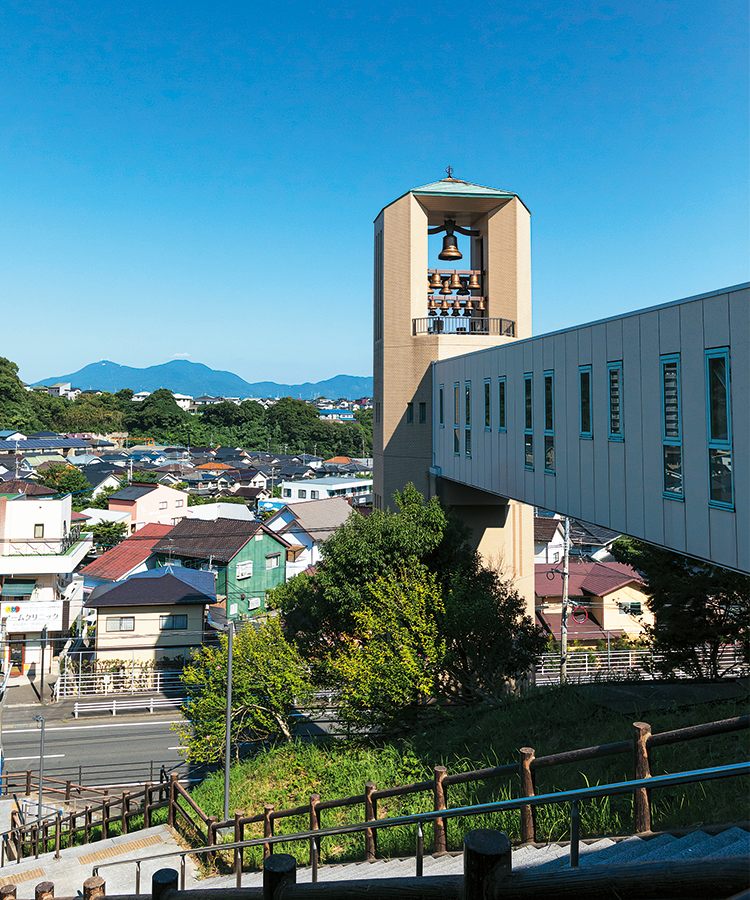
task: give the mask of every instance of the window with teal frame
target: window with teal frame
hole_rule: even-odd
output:
[[[484,430],[487,431],[491,430],[491,388],[489,379],[484,379]]]
[[[500,376],[498,379],[498,430],[502,432],[506,432],[506,376]]]
[[[623,399],[622,395],[623,371],[622,361],[607,363],[608,376],[609,420],[609,440],[624,441],[623,428]]]
[[[444,427],[444,385],[440,384],[439,387],[438,397],[439,401],[438,405],[439,411],[439,427]]]
[[[663,496],[670,499],[684,500],[681,428],[679,354],[661,356],[662,408],[663,477]]]
[[[465,456],[470,457],[472,453],[471,432],[471,382],[465,382]]]
[[[555,470],[554,425],[554,375],[553,371],[546,371],[543,373],[544,383],[544,472],[548,474],[554,474]]]
[[[707,423],[709,479],[709,505],[722,508],[733,508],[730,377],[729,348],[720,348],[706,351],[706,377]]]
[[[533,471],[534,467],[533,446],[533,378],[532,374],[524,374],[524,469]]]
[[[453,432],[454,438],[453,445],[454,455],[460,455],[460,383],[454,383],[454,423]]]
[[[591,395],[591,385],[592,367],[589,365],[579,366],[579,437],[585,439],[589,439],[593,438]]]

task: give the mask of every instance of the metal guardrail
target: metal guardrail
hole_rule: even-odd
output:
[[[416,825],[416,875],[422,876],[423,843],[422,834],[424,825],[430,821],[511,811],[554,804],[571,803],[571,815],[570,866],[578,866],[580,838],[579,831],[581,802],[590,799],[632,793],[640,789],[654,789],[745,775],[750,775],[750,762],[735,764],[566,791],[555,793],[415,814],[309,831],[269,836],[238,842],[232,842],[147,856],[136,860],[122,860],[93,866],[92,873],[96,877],[101,869],[130,864],[136,866],[136,879],[135,894],[140,893],[140,867],[143,862],[177,857],[181,860],[180,888],[185,891],[185,858],[190,855],[198,855],[234,850],[236,886],[241,888],[242,866],[242,850],[251,847],[309,840],[311,849],[312,881],[317,882],[319,845],[322,838],[362,832],[383,828]]]
[[[158,670],[149,672],[97,673],[86,673],[62,670],[55,685],[54,692],[55,701],[88,695],[115,694],[159,693],[168,690],[185,690],[179,672]]]
[[[130,709],[146,710],[151,713],[160,708],[180,708],[185,702],[185,698],[160,698],[124,699],[122,697],[96,703],[81,703],[76,701],[74,705],[74,718],[79,718],[79,712],[111,712],[115,717],[118,710],[122,711]]]
[[[626,650],[590,649],[583,648],[579,650],[569,651],[567,657],[567,678],[572,681],[587,682],[634,677],[645,680],[657,680],[659,676],[654,676],[647,668],[662,660],[665,655],[656,653],[648,649]],[[547,653],[540,657],[535,670],[535,679],[537,684],[558,684],[560,679],[560,653]],[[733,648],[725,648],[720,655],[720,663],[726,672],[731,672],[738,677],[750,673],[750,667],[742,661],[737,651]],[[678,676],[687,678],[691,677],[689,673],[677,671]]]

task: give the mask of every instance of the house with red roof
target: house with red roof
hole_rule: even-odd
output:
[[[122,581],[131,576],[158,567],[153,552],[155,547],[172,529],[171,525],[151,523],[144,526],[138,531],[107,551],[78,572],[84,579],[84,594],[89,595],[92,590],[101,585]]]
[[[571,560],[569,567],[568,594],[569,598],[568,639],[585,644],[593,644],[609,636],[636,638],[643,634],[644,624],[653,624],[653,616],[647,606],[646,582],[632,567],[614,562],[579,562]],[[562,577],[563,563],[557,563],[535,565],[535,602],[537,622],[552,636],[560,640],[563,586]]]

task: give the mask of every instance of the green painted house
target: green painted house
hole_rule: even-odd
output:
[[[285,580],[287,550],[291,547],[281,536],[271,531],[260,521],[222,518],[206,520],[184,518],[153,548],[157,565],[171,564],[216,572],[216,600],[225,600],[228,617],[252,616],[264,611],[266,593]]]

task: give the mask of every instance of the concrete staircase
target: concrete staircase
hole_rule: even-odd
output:
[[[56,896],[77,896],[95,864],[122,860],[126,864],[102,870],[108,895],[135,893],[135,859],[181,849],[181,843],[165,825],[75,848],[62,850],[60,861],[51,853],[40,855],[39,859],[28,859],[19,864],[11,863],[0,869],[0,884],[17,883],[19,900],[32,900],[35,885],[42,881],[53,881]],[[581,868],[644,861],[694,859],[715,859],[720,857],[747,856],[750,872],[750,831],[740,827],[733,827],[714,835],[696,831],[679,838],[665,834],[646,839],[635,837],[617,840],[605,839],[580,844],[579,864]],[[317,881],[324,882],[406,877],[415,876],[415,858],[406,858],[320,866]],[[569,845],[522,845],[513,851],[513,870],[532,869],[537,872],[551,872],[569,868]],[[445,853],[424,858],[424,876],[463,875],[463,858],[461,853]],[[235,875],[202,878],[192,859],[187,858],[186,888],[200,886],[211,890],[235,886]],[[161,867],[179,868],[179,857],[142,863],[141,893],[150,893],[152,873]],[[243,873],[242,887],[262,887],[262,872]],[[305,867],[297,870],[297,883],[311,883],[311,869]]]
[[[724,856],[749,856],[748,867],[750,872],[750,832],[740,827],[733,827],[714,836],[698,830],[680,838],[665,834],[649,839],[633,837],[622,840],[604,839],[580,845],[579,866],[586,867],[644,861],[716,858]],[[414,858],[320,866],[318,871],[318,882],[404,877],[412,877],[416,874]],[[546,845],[526,845],[513,850],[513,869],[533,869],[542,873],[569,867],[569,849],[568,845],[550,844]],[[463,875],[462,853],[447,853],[424,858],[424,876]],[[203,879],[201,885],[206,888],[235,886],[234,876],[218,876]],[[261,887],[262,873],[243,873],[242,887]],[[297,883],[310,883],[312,870],[300,867],[297,871]]]

